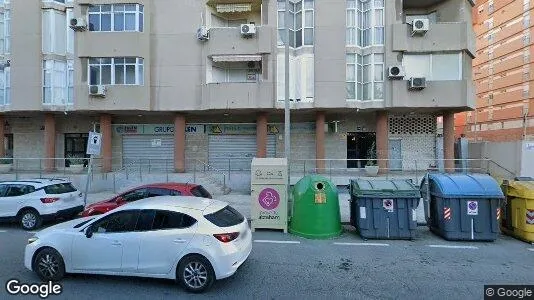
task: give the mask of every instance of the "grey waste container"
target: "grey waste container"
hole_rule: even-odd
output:
[[[427,174],[422,184],[422,189],[428,189],[428,193],[423,193],[425,197],[429,197],[428,222],[431,231],[447,240],[465,240],[494,241],[499,233],[498,218],[501,202],[504,198],[503,192],[497,182],[491,176],[484,174],[441,174]],[[425,181],[429,182],[428,188]]]
[[[351,223],[357,230],[363,238],[376,239],[414,239],[417,226],[416,209],[419,203],[421,197],[419,189],[409,180],[350,180],[350,192],[351,196],[350,205],[350,213]]]

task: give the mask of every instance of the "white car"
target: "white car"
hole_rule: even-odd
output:
[[[247,219],[225,202],[204,198],[185,196],[161,196],[140,200],[122,206],[102,215],[92,216],[70,221],[47,228],[39,232],[29,240],[25,250],[25,267],[36,272],[43,281],[55,281],[61,279],[65,273],[80,273],[164,278],[178,280],[189,292],[202,292],[209,288],[215,280],[225,278],[233,275],[250,254],[252,247],[252,236]]]
[[[78,215],[84,208],[83,194],[74,187],[71,182],[61,179],[27,179],[29,180],[6,181],[0,183],[0,220],[7,221],[18,221],[24,230],[33,230],[40,227],[43,221],[53,220],[59,218],[72,218]]]

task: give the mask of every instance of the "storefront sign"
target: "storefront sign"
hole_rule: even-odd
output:
[[[136,124],[134,125],[114,125],[114,133],[120,135],[126,135],[130,134],[137,135],[174,135],[174,124]],[[191,134],[204,133],[204,125],[196,124],[187,124],[186,127],[185,132]]]

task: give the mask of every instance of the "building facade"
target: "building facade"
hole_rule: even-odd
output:
[[[1,134],[6,138],[0,155],[18,158],[60,158],[45,167],[49,169],[60,167],[74,157],[84,157],[88,132],[94,128],[103,133],[101,167],[106,173],[137,160],[148,160],[152,167],[186,171],[198,160],[216,168],[249,169],[252,157],[284,157],[284,61],[285,26],[289,26],[292,165],[307,160],[307,168],[356,168],[364,165],[351,159],[368,159],[375,152],[378,159],[392,159],[377,162],[382,169],[408,169],[418,162],[432,161],[437,157],[454,158],[454,113],[474,108],[474,86],[472,82],[472,61],[475,54],[475,41],[472,25],[472,0],[332,0],[290,0],[290,7],[285,7],[285,0],[195,1],[158,0],[114,1],[90,0],[40,0],[4,1],[0,10],[0,45],[2,64],[0,79]],[[443,118],[443,139],[436,131],[437,117]],[[290,22],[286,25],[285,10],[290,10]]]
[[[534,11],[534,1],[524,0],[502,0],[497,1],[478,1],[473,10],[474,29],[476,36],[476,57],[473,61],[473,75],[476,86],[476,110],[456,115],[456,132],[457,136],[463,135],[473,141],[491,141],[498,142],[522,140],[534,133],[534,107],[533,92],[530,88],[533,82],[532,61],[534,46],[532,39],[532,22]]]

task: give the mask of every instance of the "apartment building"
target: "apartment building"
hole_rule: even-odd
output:
[[[2,64],[0,75],[0,134],[5,136],[5,147],[0,150],[0,155],[18,158],[64,158],[84,156],[88,131],[96,127],[103,135],[102,170],[107,172],[138,159],[149,160],[153,169],[170,168],[180,173],[191,168],[191,161],[199,160],[221,169],[248,169],[252,157],[284,157],[284,43],[289,42],[290,52],[291,143],[293,164],[309,158],[307,168],[325,169],[327,163],[337,168],[360,168],[363,164],[346,159],[367,159],[374,151],[379,159],[394,159],[378,163],[382,169],[410,169],[418,159],[420,168],[437,157],[454,158],[454,113],[474,108],[474,87],[472,83],[472,61],[475,54],[475,41],[472,25],[472,0],[291,0],[288,8],[283,0],[183,0],[73,0],[36,0],[12,1],[3,0],[0,9],[0,44]],[[443,118],[443,138],[436,131],[437,117]],[[47,164],[48,169],[60,168],[68,159]],[[291,13],[290,23],[286,24],[284,15],[287,8]],[[286,42],[285,26],[289,26],[290,36]]]
[[[534,133],[534,89],[530,89],[533,83],[532,62],[534,47],[532,40],[532,22],[534,11],[534,1],[524,0],[494,0],[490,1],[478,1],[473,10],[473,25],[476,36],[476,57],[473,61],[473,76],[476,83],[476,110],[456,115],[456,132],[457,136],[463,135],[472,140],[501,142],[522,140]]]

